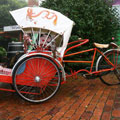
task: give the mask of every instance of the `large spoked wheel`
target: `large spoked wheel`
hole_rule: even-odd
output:
[[[59,88],[60,87],[61,79],[60,71],[58,67],[55,62],[48,58],[44,56],[40,56],[36,55],[37,56],[33,56],[27,57],[20,61],[17,65],[13,73],[13,82],[15,89],[20,96],[25,100],[29,101],[30,102],[38,103],[43,102],[49,99],[55,95]]]
[[[102,56],[98,59],[97,63],[96,68],[97,71],[102,70],[106,70],[108,69],[108,71],[101,72],[99,75],[100,76],[100,80],[104,83],[108,85],[116,85],[120,84],[120,51],[118,50],[110,50],[104,53],[106,54],[104,54],[109,60],[109,61],[105,59],[106,58]],[[114,66],[113,66],[109,63],[111,62]],[[112,70],[109,70],[110,69],[112,68]]]

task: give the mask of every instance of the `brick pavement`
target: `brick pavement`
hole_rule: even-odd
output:
[[[6,92],[0,91],[0,120],[120,120],[120,86],[112,86],[112,87],[104,85],[98,78],[96,79],[90,79],[88,80],[82,77],[80,77],[76,80],[72,79],[68,79],[66,84],[62,85],[60,89],[56,95],[51,99],[46,102],[39,104],[35,104],[29,103],[23,100],[15,93]]]

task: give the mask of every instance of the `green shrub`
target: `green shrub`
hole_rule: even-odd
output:
[[[114,42],[116,42],[118,41],[117,32],[120,28],[118,14],[115,9],[112,8],[112,3],[107,0],[47,0],[43,2],[42,6],[51,9],[58,11],[69,17],[69,18],[75,22],[75,26],[73,28],[72,34],[70,40],[71,41],[76,41],[78,37],[80,37],[84,39],[89,39],[90,41],[90,42],[76,49],[72,50],[72,52],[76,52],[81,50],[83,49],[87,49],[93,47],[93,42],[104,43],[109,43],[113,41],[112,39],[114,36]],[[73,55],[72,60],[75,59],[81,60],[80,55],[76,56],[78,57],[74,56]],[[78,68],[82,67],[80,65],[76,64],[75,70],[78,66]],[[88,54],[86,58],[84,55],[85,59],[88,59],[88,56],[91,56],[91,54]],[[70,66],[74,66],[74,64],[70,64]]]
[[[5,59],[7,55],[7,53],[5,49],[6,48],[0,47],[0,62],[5,62]]]
[[[90,39],[90,43],[96,42],[103,43],[108,43],[112,41],[112,37],[116,38],[116,34],[120,26],[119,27],[119,22],[117,16],[118,16],[116,10],[111,8],[113,7],[112,6],[110,2],[106,2],[103,0],[47,0],[43,2],[42,6],[59,11],[74,21],[76,25],[74,27],[72,32],[72,36],[76,35],[74,36],[80,37],[85,39],[86,38]],[[77,39],[69,39],[73,41]],[[114,40],[118,41],[116,39]]]

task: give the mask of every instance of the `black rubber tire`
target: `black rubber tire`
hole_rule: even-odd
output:
[[[111,62],[114,64],[115,69],[114,69],[110,71],[103,72],[99,74],[100,80],[105,84],[110,86],[111,85],[116,85],[120,84],[120,51],[118,50],[111,50],[107,52],[103,55],[107,56],[107,57],[110,61]],[[98,69],[96,70],[100,71],[99,70],[112,68],[114,67],[107,62],[106,61],[104,56],[103,56],[99,59],[98,64]]]
[[[18,63],[13,72],[13,84],[15,89],[19,96],[23,98],[24,100],[35,103],[40,103],[46,101],[54,96],[57,92],[60,87],[61,79],[60,71],[58,67],[54,61],[47,57],[38,55],[34,55],[34,56],[27,57],[23,59]],[[26,82],[26,85],[19,85],[21,84],[17,81],[21,81]],[[26,67],[28,63],[30,64],[28,65],[30,66]],[[25,66],[24,69],[23,71],[23,66]],[[47,71],[47,73],[44,72]],[[45,65],[46,67],[43,66]]]

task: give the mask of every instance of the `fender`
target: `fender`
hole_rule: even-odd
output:
[[[65,71],[63,67],[59,61],[51,56],[51,55],[46,54],[42,53],[30,53],[32,54],[27,53],[27,54],[22,55],[18,60],[13,67],[12,72],[12,77],[14,72],[14,71],[18,63],[25,58],[28,57],[36,55],[39,55],[47,57],[53,61],[55,62],[58,67],[62,72],[62,77],[64,80],[65,82],[66,80],[66,76]]]

